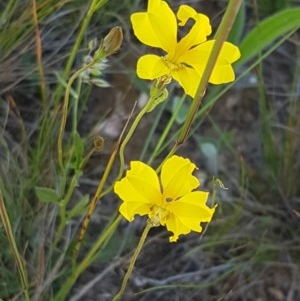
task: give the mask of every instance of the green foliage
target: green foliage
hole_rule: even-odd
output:
[[[35,187],[35,190],[38,200],[42,202],[49,203],[58,203],[59,201],[59,197],[57,194],[55,190],[45,187]]]
[[[278,39],[287,34],[296,30],[300,27],[300,8],[291,8],[282,11],[262,21],[253,29],[252,29],[242,41],[240,45],[239,45],[242,56],[238,63],[239,64],[243,64],[256,56],[261,54],[261,52],[273,42]]]

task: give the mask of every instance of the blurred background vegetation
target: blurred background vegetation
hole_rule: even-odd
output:
[[[237,79],[233,84],[220,87],[209,86],[188,141],[177,152],[192,159],[199,167],[198,175],[205,190],[210,190],[218,205],[217,214],[201,238],[196,233],[181,239],[179,243],[169,244],[165,230],[158,229],[152,232],[137,264],[124,300],[216,300],[257,301],[268,300],[289,301],[300,300],[300,209],[299,154],[300,112],[300,38],[299,34],[300,18],[299,1],[286,0],[270,1],[246,0],[243,4],[229,39],[241,48],[242,57],[235,67]],[[131,13],[146,8],[146,1],[137,0],[121,1],[98,1],[91,13],[89,8],[92,1],[68,0],[0,0],[0,188],[19,252],[24,259],[30,282],[31,300],[55,300],[55,295],[67,274],[68,246],[75,236],[86,207],[86,202],[96,189],[112,149],[137,99],[140,107],[149,86],[135,76],[135,63],[138,57],[148,50],[133,37],[129,18]],[[120,51],[109,59],[93,80],[73,86],[72,99],[79,98],[78,129],[86,155],[92,150],[95,137],[104,141],[104,146],[92,156],[85,166],[69,208],[74,208],[78,200],[85,200],[84,206],[69,219],[63,240],[56,246],[51,239],[57,225],[58,205],[47,200],[41,201],[35,187],[55,188],[60,179],[57,169],[57,152],[56,147],[63,94],[68,78],[83,65],[90,41],[97,37],[100,41],[116,25],[123,27],[124,41]],[[118,289],[132,251],[141,232],[141,225],[138,221],[132,224],[122,223],[110,241],[92,261],[91,265],[80,277],[66,300],[109,300]],[[127,160],[139,159],[156,165],[172,146],[185,117],[190,100],[182,98],[182,90],[174,84],[170,86],[169,99],[144,120],[127,149]],[[0,222],[0,300],[24,300],[15,260],[3,226]],[[86,252],[118,208],[119,202],[115,196],[109,195],[102,200],[93,216],[82,253]],[[210,17],[215,31],[228,4],[225,0],[175,1],[167,1],[176,10],[181,3],[189,4]],[[68,121],[67,132],[71,131],[72,123]],[[226,188],[221,188],[219,178]]]

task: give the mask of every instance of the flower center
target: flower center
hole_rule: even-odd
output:
[[[165,64],[170,71],[174,71],[180,69],[182,66],[180,64],[176,64],[172,62],[168,59],[168,55],[166,55],[162,57],[163,60]]]
[[[156,205],[154,206],[153,206],[150,213],[149,214],[149,218],[151,222],[151,224],[155,227],[159,226],[160,225],[165,225],[166,220],[169,214],[169,212],[163,208]]]

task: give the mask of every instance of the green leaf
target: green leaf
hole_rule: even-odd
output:
[[[241,52],[241,57],[237,63],[238,65],[242,64],[251,59],[260,53],[264,49],[277,39],[300,27],[300,8],[291,8],[282,11],[266,19],[261,22],[244,38],[239,47]]]
[[[41,202],[50,203],[58,203],[60,199],[55,190],[49,188],[43,187],[35,187],[35,191],[38,198]]]

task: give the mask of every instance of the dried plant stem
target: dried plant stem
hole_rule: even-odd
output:
[[[124,127],[114,148],[112,152],[103,175],[100,181],[96,191],[92,200],[89,206],[88,211],[83,221],[76,244],[73,255],[73,261],[75,262],[77,258],[80,248],[82,241],[84,237],[89,224],[90,220],[95,209],[96,205],[102,194],[103,189],[108,177],[118,152],[119,147],[122,138],[130,120],[132,116],[135,106],[134,107]]]
[[[36,49],[37,63],[37,67],[39,75],[41,92],[41,96],[43,107],[46,108],[47,102],[46,82],[44,73],[42,57],[42,47],[40,33],[38,21],[37,9],[36,4],[36,0],[32,0],[32,12],[35,29],[35,39]]]
[[[24,296],[26,301],[30,301],[30,298],[28,288],[29,288],[27,271],[26,270],[24,264],[17,247],[11,225],[5,206],[1,191],[0,192],[0,215],[11,249],[16,262],[16,263],[20,277],[22,289]]]

